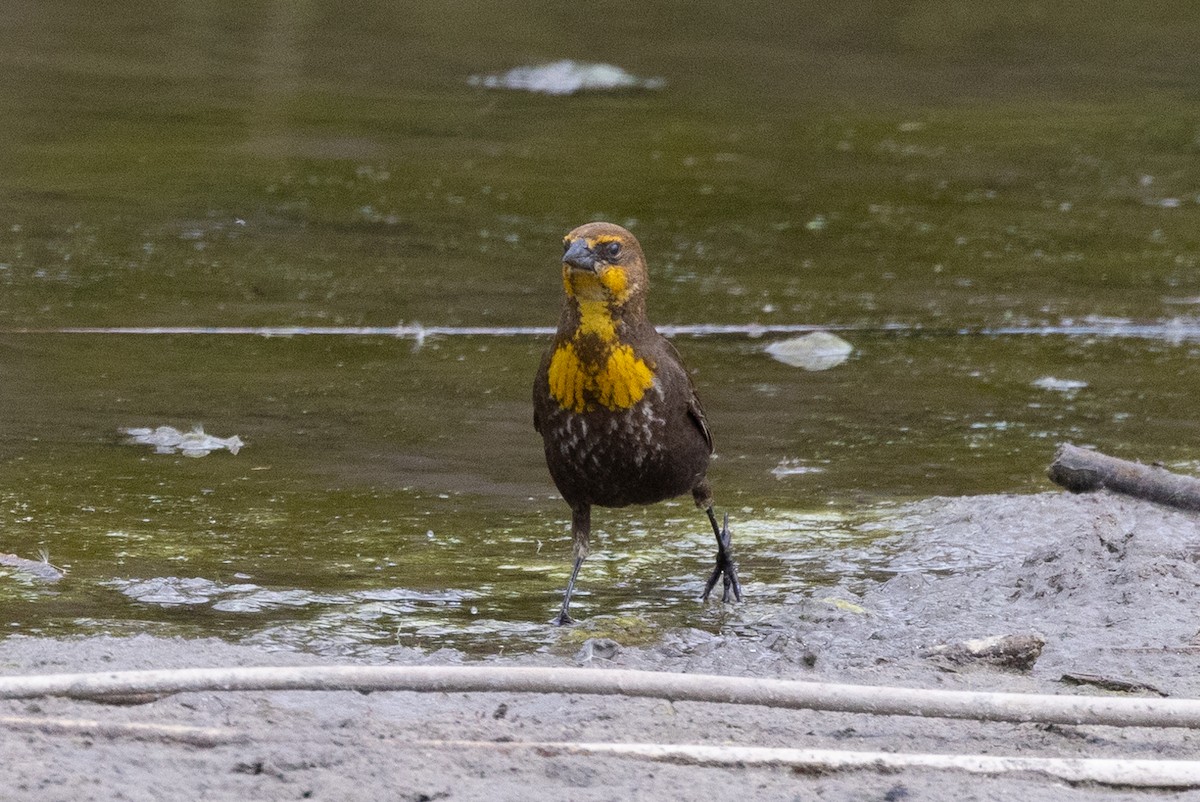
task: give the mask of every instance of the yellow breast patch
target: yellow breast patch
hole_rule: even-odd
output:
[[[615,411],[629,408],[639,401],[653,384],[654,374],[645,361],[637,357],[629,345],[617,344],[609,350],[603,359],[595,363],[586,363],[580,359],[573,344],[568,342],[557,347],[552,356],[549,371],[549,391],[562,408],[578,413],[595,410],[599,406]]]
[[[581,413],[602,407],[612,411],[627,409],[640,401],[654,381],[654,369],[634,353],[632,347],[619,341],[615,308],[629,297],[631,290],[626,272],[618,267],[604,267],[597,273],[573,270],[564,265],[563,278],[566,294],[579,306],[579,321],[569,340],[559,341],[552,355],[549,370],[549,392],[563,409]],[[589,240],[590,248],[598,245]]]

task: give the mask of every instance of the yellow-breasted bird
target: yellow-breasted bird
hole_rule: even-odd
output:
[[[543,436],[547,466],[560,493],[571,507],[574,565],[556,623],[570,623],[569,604],[580,568],[589,551],[591,508],[649,504],[691,492],[698,507],[705,509],[717,541],[716,561],[701,599],[706,600],[719,578],[723,578],[723,601],[742,596],[732,555],[727,514],[723,526],[718,525],[706,473],[713,447],[710,431],[690,377],[676,349],[651,324],[644,309],[649,281],[644,256],[637,239],[625,228],[597,221],[576,228],[565,237],[562,273],[565,298],[555,338],[542,360],[533,385],[534,427]]]

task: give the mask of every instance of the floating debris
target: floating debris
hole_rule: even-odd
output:
[[[236,454],[246,444],[236,435],[226,438],[215,437],[204,432],[202,426],[196,426],[189,432],[183,432],[170,426],[160,426],[156,428],[129,428],[120,430],[130,438],[126,442],[130,444],[155,446],[155,453],[164,454],[178,453],[190,457],[203,457],[215,450],[226,449],[232,454]]]
[[[219,583],[203,578],[158,577],[144,580],[113,580],[102,583],[116,588],[125,595],[138,602],[166,607],[209,604],[216,598],[233,594],[245,594],[258,590],[259,586],[250,583],[230,584]]]
[[[652,90],[662,89],[667,84],[663,78],[641,78],[611,64],[578,62],[568,59],[540,65],[520,66],[503,73],[471,76],[467,80],[471,86],[532,92],[560,96],[571,95],[583,92],[637,89]]]
[[[817,473],[823,473],[826,469],[818,466],[806,465],[803,460],[789,458],[785,458],[774,468],[770,472],[775,476],[781,479],[786,476],[799,475]]]
[[[853,351],[853,347],[847,341],[836,335],[821,330],[802,336],[769,344],[765,349],[768,354],[780,362],[811,371],[822,371],[836,366],[846,361]]]
[[[1045,390],[1067,394],[1072,396],[1082,389],[1088,387],[1087,382],[1079,380],[1067,379],[1062,379],[1051,376],[1044,376],[1031,382],[1032,386]]]
[[[348,594],[321,593],[299,588],[266,588],[251,582],[225,583],[201,577],[166,576],[141,579],[112,579],[101,583],[140,603],[164,607],[205,606],[217,611],[235,613],[258,613],[270,610],[333,606],[351,606],[360,611],[369,611],[375,614],[409,614],[422,607],[437,606],[459,606],[474,595],[466,591],[429,592],[402,588],[355,591]]]
[[[207,605],[216,610],[226,612],[253,613],[282,608],[299,608],[317,604],[339,603],[340,597],[298,589],[271,590],[249,582],[227,584],[199,577],[171,577],[145,579],[113,580],[102,583],[116,588],[126,596],[138,602],[166,607]]]
[[[65,575],[66,571],[50,563],[46,553],[41,553],[41,560],[33,560],[20,557],[14,554],[0,553],[0,565],[11,567],[24,574],[36,579],[48,582],[55,582],[59,580]]]

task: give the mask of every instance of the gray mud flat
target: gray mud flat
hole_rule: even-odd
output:
[[[1037,775],[984,777],[941,771],[798,773],[782,768],[719,768],[643,762],[617,757],[558,756],[478,748],[427,748],[414,742],[432,739],[484,741],[607,741],[778,746],[870,751],[970,753],[1035,757],[1196,758],[1200,737],[1189,731],[1007,724],[827,713],[636,699],[519,694],[241,692],[184,694],[123,706],[62,699],[0,702],[0,716],[139,722],[223,728],[240,740],[206,748],[169,741],[0,728],[5,777],[0,798],[42,800],[283,799],[505,800],[732,799],[972,800],[1144,799],[1162,792],[1068,785]],[[678,632],[651,648],[590,649],[587,665],[953,689],[1074,694],[1107,692],[1060,681],[1069,672],[1147,685],[1171,696],[1200,698],[1200,516],[1110,496],[1044,495],[932,499],[899,508],[883,525],[900,532],[882,544],[893,557],[885,578],[853,596],[844,588],[811,588],[808,601],[775,609],[754,634]],[[213,666],[318,664],[316,656],[274,653],[214,640],[100,637],[63,641],[12,636],[0,643],[0,671],[7,674]],[[989,665],[948,668],[921,655],[930,645],[1027,631],[1044,635],[1045,649],[1030,671],[1009,671]],[[397,664],[461,661],[461,655],[396,649],[388,658]],[[542,655],[489,660],[494,664],[578,665],[585,658]],[[1170,798],[1200,799],[1200,791],[1183,791]],[[832,594],[852,604],[818,602]]]

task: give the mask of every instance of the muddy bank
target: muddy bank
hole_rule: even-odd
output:
[[[217,727],[238,739],[208,748],[166,740],[1,728],[0,743],[8,767],[4,797],[16,799],[614,799],[811,799],[985,799],[1018,794],[1030,800],[1142,797],[1149,792],[1061,784],[1032,774],[988,779],[947,772],[797,774],[782,768],[703,768],[605,758],[414,746],[425,739],[498,741],[571,740],[783,746],[855,750],[1079,757],[1194,758],[1200,741],[1193,732],[893,718],[616,698],[489,694],[247,692],[182,694],[135,705],[112,705],[60,699],[0,703],[0,715]],[[587,646],[577,654],[542,654],[489,660],[501,664],[581,665],[903,685],[915,687],[1061,693],[1106,693],[1062,683],[1065,672],[1144,684],[1172,696],[1199,697],[1200,517],[1118,497],[1051,495],[933,499],[899,508],[881,526],[903,533],[877,543],[886,568],[876,582],[803,590],[804,602],[745,613],[721,636],[686,629],[648,647]],[[11,636],[0,643],[0,673],[17,674],[206,666],[319,665],[317,657],[210,640],[101,637],[64,641]],[[952,666],[921,654],[938,644],[1012,633],[1039,633],[1046,645],[1032,667],[1024,671],[981,665]],[[463,662],[462,654],[395,648],[380,657],[399,664]]]

